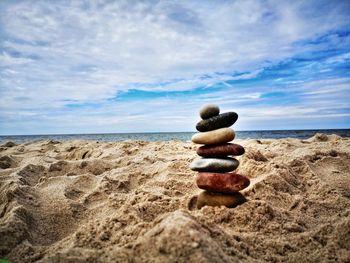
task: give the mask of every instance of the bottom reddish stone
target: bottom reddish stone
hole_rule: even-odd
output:
[[[250,185],[250,181],[247,177],[234,173],[213,173],[201,172],[197,174],[196,184],[199,188],[204,189],[210,191],[224,193],[234,193],[244,189]]]

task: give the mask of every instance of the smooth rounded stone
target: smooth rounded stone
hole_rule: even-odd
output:
[[[224,172],[229,172],[234,170],[238,167],[239,163],[239,161],[233,158],[217,159],[219,158],[202,158],[200,159],[195,159],[190,165],[190,169],[194,171],[207,172],[219,172],[217,173]]]
[[[216,173],[202,172],[198,172],[196,180],[197,186],[202,189],[215,192],[226,193],[232,193],[240,191],[249,186],[250,181],[247,177],[234,173]]]
[[[209,131],[210,132],[197,133],[192,136],[192,142],[198,144],[220,144],[228,142],[233,140],[235,136],[235,135],[234,131],[230,128],[222,128],[217,130]]]
[[[197,149],[197,153],[199,156],[206,157],[224,157],[229,155],[240,156],[238,155],[243,155],[245,153],[245,149],[240,145],[236,144],[226,143],[225,144],[215,145],[206,146],[202,146]]]
[[[198,195],[197,200],[197,208],[200,209],[205,206],[225,206],[229,208],[233,208],[245,202],[247,200],[246,199],[242,194],[238,192],[231,194],[227,194],[215,193],[207,191],[204,191]]]
[[[203,132],[219,129],[220,128],[229,127],[234,124],[237,120],[238,118],[238,114],[234,112],[226,112],[228,113],[223,113],[219,115],[206,119],[202,120],[197,123],[196,128],[198,131]]]
[[[203,119],[207,119],[212,117],[218,115],[220,111],[219,107],[213,104],[209,104],[204,106],[203,106],[200,111],[200,117]]]

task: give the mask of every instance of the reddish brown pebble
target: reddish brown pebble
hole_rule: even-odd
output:
[[[198,209],[200,209],[205,206],[225,206],[229,208],[233,208],[245,202],[246,200],[244,196],[238,192],[237,193],[229,194],[214,193],[212,192],[204,191],[198,195],[197,199],[197,203],[196,205]]]
[[[196,180],[198,188],[204,189],[210,191],[224,193],[232,193],[240,191],[249,186],[250,182],[248,178],[244,176],[234,173],[213,173],[201,172],[197,174]]]
[[[197,154],[203,157],[225,157],[229,155],[239,156],[245,153],[245,150],[241,145],[235,144],[226,143],[226,144],[215,145],[211,146],[202,146],[197,149]]]

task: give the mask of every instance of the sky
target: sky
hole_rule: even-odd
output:
[[[240,117],[233,128],[237,130],[328,129],[350,128],[350,0],[271,1],[267,0],[243,1],[82,1],[1,0],[0,5],[0,134],[7,135],[38,134],[194,131],[199,118],[198,112],[202,105],[212,103],[219,105],[221,112],[236,111]]]

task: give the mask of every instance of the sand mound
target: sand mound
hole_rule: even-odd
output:
[[[350,139],[317,134],[308,140],[287,139],[279,140],[248,140],[239,142],[246,148],[246,153],[240,159],[239,173],[247,175],[251,178],[251,184],[243,193],[248,201],[234,209],[219,207],[205,207],[200,210],[194,209],[195,198],[200,191],[194,184],[195,172],[188,170],[188,165],[196,156],[194,145],[177,141],[165,142],[153,142],[133,141],[106,143],[82,141],[59,142],[55,141],[44,141],[3,147],[0,156],[0,257],[16,262],[237,262],[245,261],[250,262],[350,262]]]
[[[320,133],[316,133],[314,136],[307,140],[307,141],[314,142],[319,142],[332,141],[336,141],[341,139],[341,137],[340,136],[335,134],[329,135],[324,134]]]

